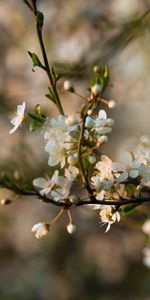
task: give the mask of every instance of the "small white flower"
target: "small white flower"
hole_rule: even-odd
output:
[[[118,211],[113,212],[114,208],[112,206],[108,205],[106,207],[105,205],[103,209],[101,209],[100,214],[101,220],[104,225],[106,222],[107,226],[105,232],[105,233],[109,231],[112,224],[116,222],[117,220],[119,223],[120,219],[120,215]]]
[[[59,172],[56,170],[53,175],[51,179],[46,180],[46,179],[41,177],[39,178],[34,179],[33,181],[33,185],[37,187],[43,189],[40,192],[41,195],[48,195],[51,191],[55,184],[58,184],[59,180],[59,175],[58,177]]]
[[[24,101],[22,104],[17,106],[17,110],[14,116],[11,120],[12,121],[10,121],[13,126],[14,126],[9,132],[9,134],[11,134],[15,132],[18,128],[20,126],[21,126],[25,119],[25,113],[24,115],[26,103]]]
[[[60,176],[58,186],[61,187],[51,191],[51,197],[56,201],[63,200],[68,198],[70,194],[70,192],[72,185],[73,182],[69,176],[69,178],[62,176]]]
[[[120,173],[121,171],[121,175],[119,175],[118,180],[120,182],[126,181],[129,178],[127,177],[136,178],[138,175],[139,177],[139,169],[141,165],[141,160],[139,158],[133,159],[131,153],[129,152],[124,152],[122,156],[122,163],[112,163],[112,167],[114,172]]]
[[[44,137],[48,141],[45,147],[45,151],[49,153],[49,157],[48,164],[50,166],[54,166],[60,163],[62,169],[65,165],[66,159],[66,143],[65,143],[67,140],[70,132],[71,132],[75,129],[77,125],[72,126],[68,126],[65,124],[66,118],[63,116],[61,115],[57,118],[59,119],[52,119],[50,122],[50,128],[45,132]]]
[[[67,226],[67,230],[69,234],[72,234],[76,232],[76,225],[75,225],[71,223],[70,222]]]
[[[101,155],[101,161],[97,162],[96,167],[96,168],[100,173],[101,180],[102,179],[113,179],[112,170],[112,163],[111,159],[110,159],[105,155]]]
[[[50,225],[44,222],[40,222],[42,223],[38,223],[34,225],[33,226],[31,230],[34,234],[35,232],[35,236],[38,240],[39,239],[48,234]]]
[[[146,220],[142,226],[142,231],[146,234],[150,236],[150,219],[149,219],[147,220]]]

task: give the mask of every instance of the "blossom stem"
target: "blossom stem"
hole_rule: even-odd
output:
[[[56,105],[60,113],[60,114],[64,115],[64,113],[58,93],[57,94],[56,84],[53,79],[51,75],[50,67],[49,64],[46,51],[43,40],[42,31],[39,25],[38,17],[38,13],[37,9],[36,0],[32,0],[33,9],[32,7],[32,9],[35,21],[36,29],[40,46],[44,62],[45,66],[45,70],[47,74],[50,84],[55,96],[56,101]]]
[[[69,209],[67,209],[67,211],[70,223],[73,223],[73,221],[71,213]]]
[[[74,94],[79,97],[83,99],[83,100],[87,102],[88,100],[88,99],[79,93],[75,91]]]
[[[81,118],[82,120],[80,133],[78,147],[78,158],[80,170],[83,182],[84,185],[88,192],[91,198],[93,195],[93,193],[88,181],[88,178],[83,165],[82,156],[82,143],[84,139],[84,135],[85,123],[87,115],[87,111],[92,107],[95,102],[95,99],[93,99],[86,109],[86,111],[83,115],[81,112]]]
[[[55,223],[60,217],[64,211],[65,208],[62,208],[52,221],[49,223],[51,225]]]

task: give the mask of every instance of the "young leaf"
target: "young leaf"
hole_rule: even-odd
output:
[[[125,204],[127,205],[122,205],[120,209],[120,211],[121,215],[125,216],[131,214],[133,211],[138,205],[139,204]]]
[[[29,50],[28,53],[32,60],[33,64],[33,68],[37,66],[41,68],[44,68],[38,57],[35,53],[31,53]]]
[[[50,99],[55,105],[56,103],[56,99],[55,94],[54,94],[52,89],[50,87],[48,88],[49,92],[50,93],[46,94],[46,97]]]
[[[44,22],[44,16],[42,12],[38,11],[37,14],[38,21],[40,30],[42,30],[42,29]]]
[[[37,128],[43,127],[46,122],[46,118],[45,116],[40,114],[41,115],[36,114],[34,115],[30,113],[28,113],[28,115],[30,119],[30,131],[33,131]]]

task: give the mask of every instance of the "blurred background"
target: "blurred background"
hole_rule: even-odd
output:
[[[77,233],[73,236],[69,236],[66,231],[67,217],[60,220],[51,230],[47,238],[37,241],[31,232],[32,225],[41,221],[50,220],[57,213],[58,209],[43,203],[33,198],[22,198],[9,206],[0,206],[0,300],[47,300],[51,299],[62,300],[118,300],[122,299],[143,300],[150,300],[150,271],[142,263],[142,251],[145,241],[139,225],[148,214],[149,207],[144,205],[141,212],[137,210],[133,216],[123,219],[120,226],[114,226],[108,234],[104,234],[104,228],[99,226],[99,218],[91,211],[86,208],[82,208],[72,211],[74,221],[77,225]],[[109,99],[114,99],[118,102],[115,110],[108,112],[109,116],[115,118],[115,125],[108,145],[102,151],[113,159],[118,159],[120,152],[128,147],[144,134],[150,135],[149,119],[150,103],[148,98],[150,91],[149,73],[150,65],[149,55],[150,51],[150,12],[149,1],[131,0],[92,0],[77,1],[69,0],[40,0],[39,5],[45,16],[44,36],[49,59],[58,69],[67,70],[66,80],[71,78],[76,88],[82,94],[86,96],[93,65],[98,64],[108,64],[110,69],[110,82],[104,96]],[[36,52],[41,58],[32,16],[21,0],[5,0],[0,3],[0,128],[0,169],[11,172],[18,171],[28,181],[40,176],[47,170],[47,156],[44,151],[43,139],[40,132],[30,133],[28,128],[24,127],[13,135],[9,136],[10,125],[9,116],[18,104],[26,101],[28,111],[32,111],[35,104],[40,103],[44,112],[52,116],[58,116],[55,107],[44,96],[47,92],[48,82],[45,74],[39,68],[32,72],[31,60],[26,51]],[[82,101],[73,95],[63,91],[63,79],[59,84],[59,91],[66,114],[77,111]],[[8,191],[0,190],[0,197],[11,197]]]

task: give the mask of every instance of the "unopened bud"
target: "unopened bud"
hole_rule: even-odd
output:
[[[93,164],[97,161],[96,160],[95,156],[89,156],[88,159],[91,164]]]
[[[70,222],[67,226],[67,230],[69,234],[72,234],[76,232],[76,225],[75,225],[71,223]]]
[[[71,81],[67,80],[64,82],[64,90],[74,93],[75,89],[74,91],[73,83]]]
[[[0,201],[1,205],[8,205],[12,203],[12,200],[8,199],[1,199]]]
[[[103,87],[101,84],[94,84],[96,85],[92,86],[91,91],[94,96],[99,96],[101,94]]]
[[[92,115],[93,111],[94,110],[90,109],[87,111],[87,115],[90,115],[88,116]]]
[[[70,155],[67,160],[69,165],[75,166],[78,162],[78,158],[74,155]]]
[[[108,107],[111,109],[112,109],[116,106],[116,102],[114,100],[110,100],[108,103]]]

